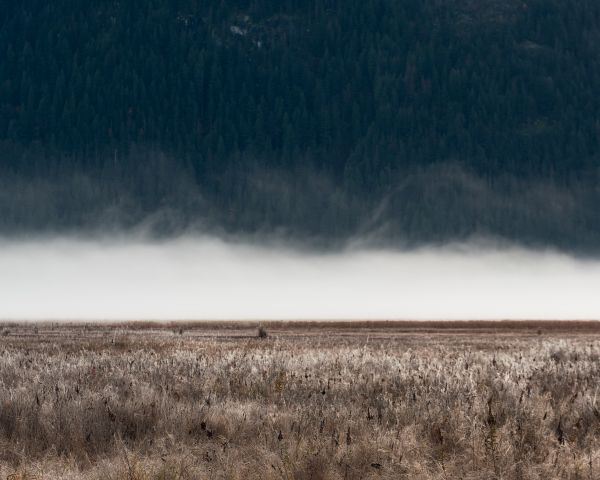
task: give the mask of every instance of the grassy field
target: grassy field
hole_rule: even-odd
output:
[[[391,479],[600,479],[600,323],[375,322],[369,323],[266,323],[261,331],[252,323],[74,325],[43,324],[33,325],[3,324],[0,328],[0,478],[13,480],[36,479]]]

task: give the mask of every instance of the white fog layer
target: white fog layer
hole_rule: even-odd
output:
[[[557,253],[541,253],[517,249],[487,250],[464,247],[406,252],[358,250],[335,254],[307,254],[285,249],[228,244],[214,239],[190,238],[168,242],[59,240],[4,242],[0,245],[0,320],[108,320],[245,319],[600,319],[600,262],[574,259]]]

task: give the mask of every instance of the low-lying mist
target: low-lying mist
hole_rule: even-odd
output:
[[[336,253],[312,253],[272,244],[265,246],[229,242],[207,237],[187,237],[161,242],[133,239],[89,240],[72,238],[5,241],[0,245],[0,320],[68,320],[287,319],[600,319],[600,262],[573,258],[559,253],[534,251],[512,247],[485,247],[467,244],[402,252],[355,247]]]

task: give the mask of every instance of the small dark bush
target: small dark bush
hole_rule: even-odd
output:
[[[263,326],[260,326],[259,325],[257,334],[258,338],[267,338],[268,336],[268,334],[266,330]]]

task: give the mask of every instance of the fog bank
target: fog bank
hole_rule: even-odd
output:
[[[209,238],[187,238],[158,243],[132,239],[104,241],[60,239],[0,243],[0,320],[133,320],[222,319],[600,319],[600,262],[578,260],[558,253],[462,246],[404,252],[355,249],[333,254],[313,254],[282,248],[232,244]]]

